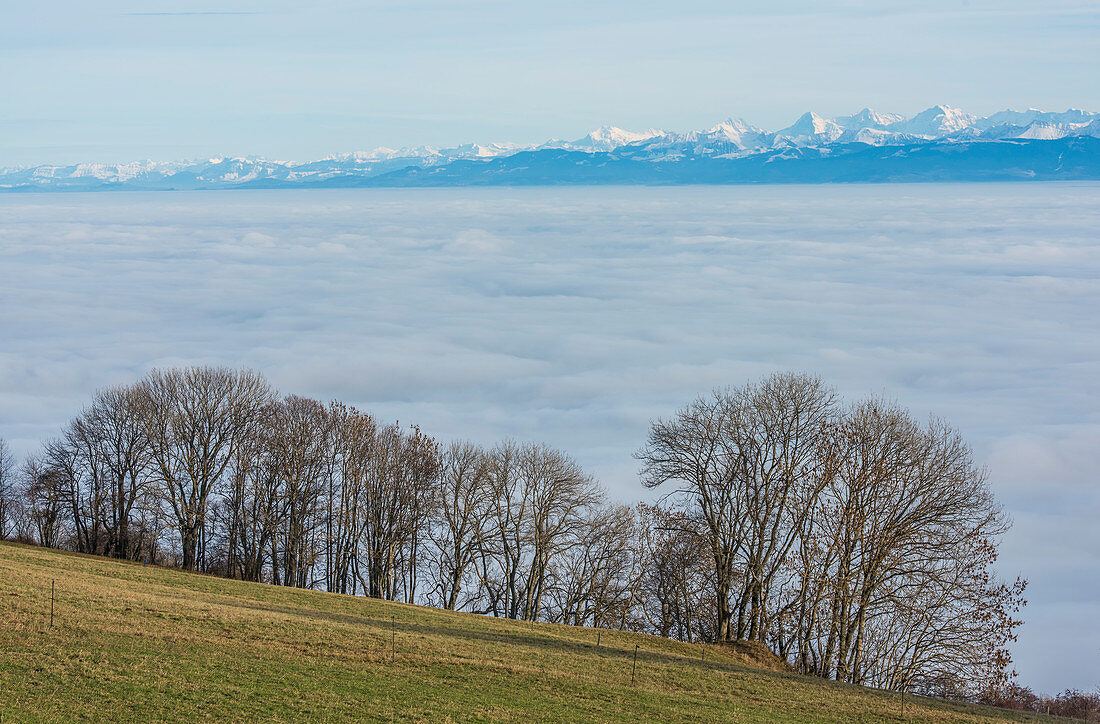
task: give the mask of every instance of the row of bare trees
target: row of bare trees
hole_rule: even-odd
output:
[[[430,600],[448,608],[475,608],[500,616],[537,620],[553,599],[578,619],[578,589],[567,604],[549,580],[564,570],[568,553],[610,514],[599,486],[568,455],[544,445],[504,442],[488,450],[464,442],[444,448],[418,428],[382,423],[368,414],[338,402],[327,404],[296,396],[278,397],[261,375],[248,371],[198,367],[152,372],[136,384],[99,391],[88,406],[18,470],[6,446],[0,447],[0,534],[99,555],[152,560],[243,579],[410,601]]]
[[[1013,639],[1025,581],[1003,584],[993,576],[998,540],[1009,524],[960,434],[938,419],[922,425],[901,407],[876,398],[845,406],[819,378],[804,375],[777,374],[741,387],[718,391],[653,424],[647,445],[639,453],[645,486],[673,486],[668,496],[681,511],[685,529],[692,524],[709,552],[717,639],[761,641],[804,673],[887,688],[970,694],[1006,684],[1010,661],[1006,646]]]
[[[52,440],[20,467],[0,442],[0,535],[95,554],[159,562],[248,580],[414,602],[502,617],[636,630],[689,641],[759,641],[804,673],[884,687],[970,695],[1005,683],[1010,664],[1005,646],[1012,639],[1024,583],[1001,584],[992,573],[1006,520],[960,435],[941,421],[920,424],[898,406],[874,399],[847,406],[816,377],[784,373],[700,398],[653,427],[639,457],[644,485],[666,492],[659,505],[615,506],[573,458],[547,445],[506,441],[487,448],[460,440],[444,446],[417,428],[385,423],[350,406],[276,394],[258,373],[205,367],[154,371],[136,384],[104,390]]]

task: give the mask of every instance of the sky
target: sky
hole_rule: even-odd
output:
[[[808,109],[832,117],[867,107],[910,115],[940,102],[983,115],[1007,108],[1100,110],[1100,3],[1096,0],[776,0],[767,3],[700,0],[515,2],[511,0],[331,0],[305,3],[286,0],[96,0],[6,2],[0,33],[0,166],[256,155],[281,160],[303,160],[382,146],[506,141],[532,144],[552,137],[573,139],[603,124],[685,131],[737,116],[770,130],[786,126]]]
[[[1094,183],[739,187],[253,191],[0,195],[0,434],[20,456],[55,434],[102,386],[133,382],[152,367],[208,363],[260,369],[282,392],[343,401],[447,440],[465,438],[489,445],[506,437],[547,442],[572,454],[620,502],[645,499],[632,454],[644,443],[649,424],[716,386],[737,385],[778,369],[818,373],[850,401],[877,394],[905,405],[920,419],[935,414],[955,425],[969,442],[1015,525],[1002,543],[1001,574],[1030,580],[1015,664],[1022,682],[1047,693],[1100,687],[1100,409],[1100,246],[1100,184]]]

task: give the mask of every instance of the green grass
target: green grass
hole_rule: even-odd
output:
[[[516,622],[347,596],[253,584],[12,544],[0,544],[0,721],[55,721],[210,720],[539,721],[992,721],[1013,718],[1008,712],[908,697],[904,709],[897,695],[747,666],[738,653],[715,646],[702,647],[644,635],[604,631],[599,649],[594,629]],[[51,579],[57,582],[54,627],[49,627]],[[639,645],[636,685],[630,684],[634,645]],[[396,628],[396,657],[390,650]]]

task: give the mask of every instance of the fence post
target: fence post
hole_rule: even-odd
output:
[[[597,647],[599,647],[602,634],[602,630],[598,630],[597,643]]]
[[[392,644],[391,655],[391,663],[395,662],[396,640],[395,615],[391,617]]]
[[[50,623],[50,628],[52,628],[54,624],[54,612],[55,590],[55,580],[51,580],[51,600]]]
[[[632,675],[631,682],[633,686],[635,683],[636,668],[637,660],[637,656],[639,645],[635,645],[633,660]]]

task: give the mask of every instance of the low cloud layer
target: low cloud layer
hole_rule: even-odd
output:
[[[569,450],[623,500],[643,498],[631,455],[644,441],[648,423],[714,386],[738,383],[778,368],[817,371],[850,398],[884,393],[918,412],[945,417],[964,431],[1016,522],[1000,560],[1003,573],[1031,578],[1026,623],[1016,650],[1022,680],[1043,690],[1100,685],[1100,635],[1093,624],[1100,614],[1100,495],[1096,472],[1100,467],[1100,283],[1100,185],[1090,184],[817,187],[248,192],[0,196],[0,435],[24,453],[52,434],[102,385],[131,381],[153,366],[216,362],[260,369],[283,391],[355,403],[385,418],[417,423],[440,437],[540,439]]]

